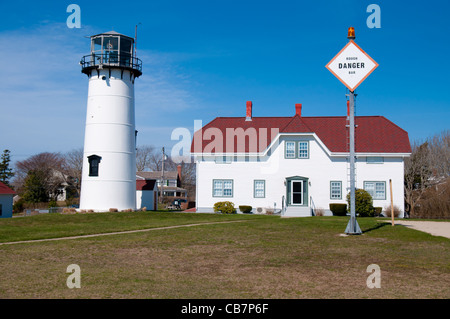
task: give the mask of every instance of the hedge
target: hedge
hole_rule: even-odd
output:
[[[334,216],[346,216],[347,212],[347,204],[341,203],[330,203],[329,206]]]
[[[242,213],[251,213],[252,209],[252,206],[245,205],[241,205],[240,204],[239,209]]]

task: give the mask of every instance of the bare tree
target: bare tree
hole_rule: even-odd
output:
[[[404,177],[405,181],[405,197],[406,209],[409,213],[409,215],[413,215],[416,204],[421,198],[425,190],[428,186],[431,175],[431,171],[429,159],[429,154],[428,143],[426,142],[420,145],[419,146],[415,141],[412,146],[412,152],[410,157],[405,159],[404,165],[405,175]]]
[[[424,143],[414,142],[412,146],[412,153],[410,157],[405,159],[404,166],[404,172],[405,183],[404,185],[406,210],[410,216],[414,216],[416,207],[421,206],[421,214],[424,215],[423,207],[427,206],[432,207],[425,201],[429,201],[430,188],[444,182],[450,177],[450,136],[449,131],[445,131],[427,139]],[[439,200],[444,201],[448,199],[444,198],[440,198],[435,195],[433,201]],[[426,192],[429,195],[425,196]]]
[[[155,149],[153,153],[151,154],[149,168],[153,171],[162,171],[163,167],[163,157],[162,150],[158,149]],[[167,171],[168,169],[168,159],[166,155],[164,159],[165,170]]]
[[[142,171],[146,170],[155,171],[162,171],[162,150],[153,146],[149,145],[145,145],[137,148],[136,155],[136,165],[137,171]],[[166,156],[164,163],[166,171],[172,169],[173,167],[170,162],[170,159]]]
[[[81,188],[82,175],[83,159],[83,148],[77,148],[79,149],[74,149],[70,151],[64,155],[65,160],[64,167],[64,171],[66,179],[65,180],[67,184],[71,186],[75,192],[75,197],[79,197]]]
[[[151,169],[154,163],[155,157],[155,149],[153,146],[149,145],[144,145],[136,148],[136,167],[137,171],[144,171],[148,169]]]
[[[427,141],[429,148],[429,159],[433,174],[434,177],[437,183],[438,182],[450,176],[450,131],[448,130],[435,135]]]
[[[181,187],[186,189],[188,191],[188,195],[191,199],[195,199],[196,185],[196,165],[194,161],[190,161],[189,163],[182,162],[178,164],[174,164],[176,165],[180,165],[181,166],[181,170],[180,179]]]

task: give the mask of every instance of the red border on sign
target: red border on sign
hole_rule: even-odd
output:
[[[352,40],[350,40],[339,52],[326,66],[326,68],[346,86],[349,90],[353,92],[375,69],[379,66],[377,62],[376,62],[362,49]],[[368,72],[364,78],[359,81],[354,87],[351,87],[344,82],[337,74],[330,69],[329,65],[351,44],[352,43],[365,55],[375,64],[371,71]]]

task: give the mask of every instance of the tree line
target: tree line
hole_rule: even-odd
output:
[[[27,206],[39,203],[55,203],[64,190],[66,194],[66,205],[78,204],[81,189],[82,177],[83,155],[83,148],[78,148],[63,154],[61,153],[44,152],[31,156],[25,160],[16,162],[14,169],[11,166],[11,152],[8,150],[4,150],[0,159],[0,180],[7,185],[16,191],[21,198],[22,204],[29,204]],[[145,145],[137,148],[136,155],[136,167],[137,171],[160,171],[162,167],[162,152],[150,145]],[[182,187],[195,192],[195,163],[176,163],[169,157],[164,158],[164,171],[176,171],[178,164],[182,166],[180,179]]]
[[[450,131],[447,130],[428,138],[424,141],[414,141],[411,146],[412,150],[411,156],[405,159],[404,166],[404,178],[405,210],[411,218],[450,218]]]
[[[412,218],[450,218],[450,131],[446,130],[423,141],[415,141],[411,143],[412,151],[411,156],[404,159],[404,179],[405,213]],[[68,201],[76,201],[80,194],[82,179],[83,149],[79,148],[63,154],[46,152],[34,155],[15,164],[15,169],[11,168],[10,151],[4,150],[0,159],[0,181],[14,189],[26,203],[34,203],[56,201],[64,184]],[[137,171],[161,171],[163,163],[163,153],[152,145],[145,145],[137,148],[136,155],[136,165]],[[181,187],[186,188],[191,195],[195,192],[195,163],[183,163],[181,176]],[[174,162],[169,157],[164,159],[165,171],[176,171],[179,164]]]

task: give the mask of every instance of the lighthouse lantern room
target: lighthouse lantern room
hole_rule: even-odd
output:
[[[136,209],[136,170],[135,159],[136,141],[134,91],[134,80],[142,74],[142,62],[135,56],[134,39],[113,31],[104,33],[91,36],[91,53],[83,57],[80,63],[82,67],[82,72],[88,76],[89,81],[86,120],[80,205],[80,210],[106,211],[113,209],[121,210]]]

